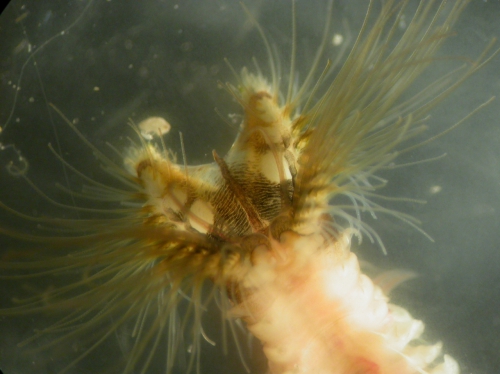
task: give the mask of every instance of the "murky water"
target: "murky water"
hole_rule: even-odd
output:
[[[21,178],[11,175],[6,167],[12,160],[20,169],[28,165],[27,176],[56,200],[72,205],[71,198],[55,189],[55,183],[78,189],[81,181],[63,168],[47,147],[49,142],[70,163],[92,176],[100,176],[95,158],[49,104],[53,104],[100,149],[105,149],[107,141],[119,148],[126,145],[131,130],[126,124],[129,117],[137,122],[152,115],[166,117],[174,130],[167,138],[167,146],[180,153],[179,130],[183,133],[188,161],[192,164],[210,162],[212,148],[224,155],[237,132],[239,108],[230,95],[217,84],[234,79],[223,57],[237,70],[246,65],[251,66],[254,55],[265,70],[267,56],[261,42],[238,3],[224,0],[199,2],[94,0],[67,2],[13,1],[0,16],[0,125],[4,130],[0,139],[5,148],[0,153],[0,199],[25,212],[33,213],[66,214],[40,199]],[[490,374],[500,371],[500,173],[500,107],[498,99],[451,133],[405,156],[402,162],[412,162],[448,154],[443,159],[382,173],[390,182],[385,194],[428,200],[427,204],[391,203],[393,207],[418,217],[434,242],[401,223],[382,217],[373,223],[388,249],[388,256],[381,255],[380,248],[365,241],[359,250],[367,260],[382,268],[406,268],[418,272],[422,276],[398,288],[393,297],[425,323],[429,341],[442,340],[448,353],[457,359],[465,373]],[[474,1],[466,10],[441,54],[466,63],[477,56],[491,39],[500,36],[500,4],[496,1]],[[500,59],[498,55],[437,108],[428,122],[431,136],[454,124],[483,102],[500,93]],[[2,317],[0,321],[0,367],[5,373],[30,372],[30,363],[20,356],[16,343],[27,338],[43,319],[29,317],[13,320]],[[289,58],[291,12],[289,2],[248,1],[247,5],[281,52],[283,66]],[[304,3],[297,3],[298,46],[298,70],[304,76],[322,32],[325,5],[323,1]],[[334,31],[344,36],[344,43],[352,43],[366,11],[365,1],[338,1]],[[244,372],[235,351],[224,357],[219,346],[205,345],[203,361],[204,372]],[[256,371],[265,367],[264,357],[258,351],[258,343],[253,343],[254,355],[247,349],[247,359]],[[83,365],[73,372],[86,372],[110,360],[104,350],[98,362]],[[446,72],[450,65],[442,61],[422,84]],[[214,323],[206,327],[207,333],[218,338],[220,322],[214,313]],[[2,288],[1,305],[5,307],[13,292]],[[8,239],[3,247],[11,248]]]

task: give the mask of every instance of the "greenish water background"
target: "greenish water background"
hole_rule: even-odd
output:
[[[153,114],[169,119],[174,131],[167,138],[167,146],[180,153],[180,145],[176,132],[183,131],[188,161],[192,164],[210,162],[212,148],[222,154],[229,148],[236,132],[213,111],[216,106],[223,114],[240,112],[228,93],[217,88],[217,83],[234,79],[222,58],[227,57],[236,69],[251,65],[253,55],[266,70],[266,53],[256,32],[252,29],[238,3],[231,1],[102,1],[16,1],[0,16],[0,124],[3,128],[10,117],[7,129],[0,137],[0,143],[14,145],[30,163],[29,177],[57,199],[68,199],[54,189],[54,182],[66,184],[61,166],[48,151],[47,143],[56,144],[56,132],[65,158],[88,174],[99,176],[95,160],[83,144],[55,113],[47,110],[47,102],[54,103],[101,150],[110,142],[120,147],[127,144],[128,118],[138,121]],[[403,163],[448,154],[438,161],[382,173],[391,181],[386,194],[426,199],[427,205],[397,204],[391,205],[421,219],[425,230],[435,239],[434,244],[410,227],[383,217],[373,223],[390,252],[384,257],[377,246],[366,242],[357,251],[380,268],[403,268],[415,270],[422,276],[397,289],[394,299],[426,323],[429,341],[443,340],[446,351],[459,361],[465,373],[488,374],[500,371],[500,107],[497,100],[450,134],[406,156]],[[489,98],[500,93],[500,57],[496,58],[462,86],[434,112],[429,122],[431,135],[443,131]],[[447,56],[476,57],[492,37],[500,37],[500,3],[496,1],[472,1],[455,28],[458,35],[451,37],[441,54]],[[303,77],[316,48],[322,30],[325,1],[297,1],[298,47],[298,68]],[[17,357],[16,342],[27,337],[42,322],[32,317],[13,320],[0,317],[0,366],[5,374],[30,372],[30,363]],[[285,67],[290,47],[290,8],[289,1],[246,1],[278,48]],[[27,212],[40,212],[47,208],[20,179],[11,177],[3,167],[14,155],[10,148],[0,153],[0,198]],[[334,18],[338,32],[347,36],[350,29],[352,42],[366,9],[365,1],[338,1]],[[204,344],[203,373],[244,373],[234,348],[227,357],[216,347]],[[84,363],[74,373],[87,373],[100,367],[111,356],[104,350],[98,362]],[[255,372],[266,366],[257,344],[253,344],[255,353],[246,352]],[[214,312],[215,323],[205,322],[207,333],[219,340],[220,323]],[[446,72],[449,66],[441,62],[422,84]],[[0,300],[5,303],[12,290],[2,288]],[[68,183],[76,189],[81,181],[71,177]],[[16,99],[14,84],[21,86]],[[63,29],[66,34],[51,39]],[[433,193],[438,185],[442,192]],[[24,13],[25,19],[16,21]]]

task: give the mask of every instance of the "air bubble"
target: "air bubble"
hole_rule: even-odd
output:
[[[333,35],[332,43],[334,46],[338,46],[342,44],[344,40],[344,39],[343,35],[337,33]]]

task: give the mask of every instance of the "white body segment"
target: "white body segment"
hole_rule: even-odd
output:
[[[283,234],[281,242],[272,241],[272,248],[259,247],[254,253],[252,269],[243,280],[246,297],[232,312],[246,320],[250,331],[262,342],[273,374],[297,374],[301,373],[332,374],[423,374],[459,374],[459,367],[453,359],[441,353],[441,344],[425,345],[419,340],[424,329],[423,322],[414,319],[403,308],[390,304],[380,288],[373,284],[369,278],[361,273],[356,255],[350,252],[350,232],[346,231],[338,241],[327,243],[321,236],[311,237],[302,237],[291,232]]]

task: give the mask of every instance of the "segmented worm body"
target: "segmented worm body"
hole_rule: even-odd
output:
[[[487,60],[487,53],[408,97],[414,82],[435,61],[436,52],[448,36],[466,1],[445,2],[421,1],[407,26],[401,30],[401,20],[408,2],[384,1],[376,18],[370,3],[367,17],[353,45],[336,72],[324,54],[332,37],[328,19],[322,42],[308,74],[296,83],[293,58],[288,81],[279,76],[275,51],[259,24],[249,15],[261,35],[270,58],[270,80],[259,69],[243,69],[226,89],[244,110],[237,137],[225,156],[213,151],[211,164],[189,165],[184,154],[180,162],[160,139],[168,134],[172,126],[161,118],[151,118],[129,127],[138,136],[118,161],[92,145],[56,106],[52,107],[90,148],[117,185],[110,186],[83,175],[54,150],[56,157],[71,171],[87,179],[88,184],[79,197],[122,204],[112,211],[93,211],[98,218],[74,219],[27,216],[1,204],[9,213],[48,228],[52,233],[26,234],[2,224],[0,232],[17,240],[33,243],[33,250],[5,254],[0,267],[8,280],[52,276],[56,285],[44,294],[18,300],[18,305],[0,310],[0,315],[51,313],[59,317],[54,323],[35,332],[29,342],[57,336],[42,349],[65,346],[78,337],[87,337],[62,372],[71,372],[77,363],[94,354],[124,326],[131,323],[133,342],[119,370],[126,373],[147,372],[154,357],[164,357],[166,373],[179,371],[176,361],[186,339],[191,345],[185,372],[199,367],[201,341],[209,340],[202,327],[202,316],[211,299],[215,299],[233,332],[240,320],[261,343],[272,373],[399,374],[459,374],[458,364],[442,351],[441,343],[426,344],[422,339],[424,325],[401,307],[391,304],[383,289],[361,272],[357,257],[351,250],[351,238],[365,236],[379,242],[376,232],[359,217],[359,210],[393,215],[414,226],[411,218],[385,208],[368,197],[384,184],[375,174],[409,148],[406,142],[421,134],[429,112]],[[336,203],[342,195],[353,202],[352,210]],[[166,339],[168,348],[160,348]]]

